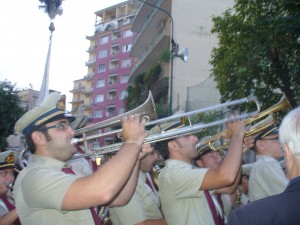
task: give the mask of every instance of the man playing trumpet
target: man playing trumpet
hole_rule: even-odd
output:
[[[143,145],[143,151],[142,146],[146,133],[144,129],[145,121],[134,115],[127,117],[123,117],[121,121],[123,129],[122,134],[123,144],[117,154],[91,175],[82,177],[75,174],[70,165],[66,162],[75,154],[76,150],[72,143],[74,132],[70,125],[73,119],[66,116],[60,100],[61,98],[60,93],[54,92],[47,97],[41,104],[28,112],[19,119],[15,126],[16,132],[24,134],[29,148],[32,153],[32,163],[20,172],[16,180],[14,191],[16,203],[16,207],[21,221],[23,225],[51,225],[55,224],[74,225],[83,225],[102,224],[95,212],[94,207],[100,205],[123,205],[127,203],[132,195],[136,184],[140,159],[146,154],[154,150],[148,145]]]
[[[192,162],[199,154],[196,148],[199,139],[193,135],[180,136],[174,139],[158,143],[157,148],[165,158],[167,158],[165,167],[160,172],[158,181],[161,198],[163,212],[168,224],[177,225],[198,225],[219,224],[211,213],[206,197],[206,190],[213,190],[228,186],[233,184],[237,178],[238,172],[240,169],[243,150],[243,140],[245,132],[245,127],[243,121],[235,121],[228,123],[228,137],[231,141],[227,155],[217,168],[212,169],[204,168],[197,168],[193,166]],[[179,121],[177,128],[183,126]],[[174,125],[172,129],[177,129]]]
[[[252,166],[249,178],[249,193],[248,193],[250,202],[270,196],[278,194],[284,191],[288,183],[288,180],[279,162],[284,156],[284,152],[282,147],[279,141],[278,128],[273,125],[271,125],[259,133],[254,137],[254,144],[253,149],[256,154],[256,161]],[[250,130],[254,129],[262,124],[269,124],[271,120],[275,120],[271,115],[259,123],[255,124]]]

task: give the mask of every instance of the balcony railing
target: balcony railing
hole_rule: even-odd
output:
[[[159,42],[165,35],[165,29],[161,30],[161,32],[157,33],[155,37],[152,40],[152,41],[148,47],[147,45],[147,47],[139,58],[138,62],[134,63],[136,64],[131,67],[131,75],[136,70],[149,54]]]
[[[96,45],[89,47],[87,50],[87,52],[92,52],[96,50],[97,46],[98,45]]]
[[[84,80],[89,81],[89,80],[93,80],[94,76],[95,76],[95,72],[91,72],[93,73],[90,73],[84,76]]]
[[[96,60],[97,59],[93,59],[89,60],[87,63],[86,61],[86,66],[90,66],[95,64]]]

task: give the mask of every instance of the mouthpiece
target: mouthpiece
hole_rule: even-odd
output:
[[[6,185],[11,191],[13,188],[13,183],[6,183]]]
[[[80,141],[79,140],[78,138],[74,138],[71,140],[71,144],[75,145],[76,144]]]

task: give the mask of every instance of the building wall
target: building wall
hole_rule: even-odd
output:
[[[211,33],[212,25],[212,16],[217,16],[223,14],[228,7],[233,6],[234,0],[228,0],[223,1],[213,0],[198,0],[200,1],[188,0],[183,1],[177,0],[172,0],[172,12],[174,23],[174,38],[176,38],[176,42],[180,45],[179,50],[187,46],[189,53],[187,64],[178,58],[174,58],[173,101],[173,108],[185,109],[187,98],[187,88],[203,82],[210,78],[212,66],[209,63],[213,47],[217,47],[218,41],[216,35]],[[210,86],[208,91],[213,98],[210,99],[211,104],[219,102],[219,92],[215,87],[214,82],[207,82]],[[206,96],[199,95],[198,99],[200,106],[207,106],[207,101]],[[208,89],[207,85],[205,88]]]
[[[86,63],[87,69],[87,75],[80,81],[74,81],[74,89],[70,91],[73,93],[72,111],[75,115],[81,113],[75,112],[84,109],[84,115],[91,117],[91,123],[96,123],[116,116],[123,113],[125,109],[124,93],[128,85],[128,79],[133,59],[129,56],[130,48],[123,52],[124,46],[130,46],[135,34],[131,31],[132,21],[136,10],[133,5],[133,0],[129,0],[95,12],[96,17],[95,28],[95,33],[86,37],[90,42],[90,46],[88,50],[89,56]],[[102,146],[105,141],[109,143],[113,137],[106,137],[94,142],[94,144]],[[84,86],[85,92],[75,93],[76,86],[79,82]],[[82,102],[75,102],[74,99],[81,95]],[[133,35],[127,35],[131,33]]]
[[[187,110],[186,106],[187,98],[187,89],[210,79],[211,67],[209,63],[212,49],[218,45],[218,38],[210,32],[212,27],[212,16],[221,15],[228,7],[233,6],[234,0],[219,1],[215,0],[201,0],[197,1],[193,0],[157,0],[159,1],[149,1],[160,8],[154,7],[151,11],[148,4],[143,3],[139,11],[133,24],[133,28],[138,34],[137,38],[134,43],[133,50],[131,54],[138,59],[136,66],[132,69],[130,80],[138,74],[147,70],[155,63],[159,60],[160,53],[165,47],[166,40],[169,44],[170,52],[171,48],[170,42],[172,38],[179,46],[179,51],[186,47],[188,50],[188,62],[184,63],[180,58],[176,57],[168,64],[169,70],[165,70],[164,77],[172,77],[172,94],[169,90],[169,100],[172,96],[172,111],[183,110]],[[209,86],[206,87],[210,94],[210,102],[214,104],[219,102],[219,93],[215,86],[214,82],[206,82]],[[208,102],[205,96],[199,94],[197,98],[199,102],[207,103]],[[163,37],[160,41],[156,42],[158,34]],[[158,46],[151,46],[154,42]],[[171,78],[168,83],[171,84]]]

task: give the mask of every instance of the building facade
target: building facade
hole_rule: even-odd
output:
[[[129,0],[107,8],[95,12],[96,18],[94,34],[86,37],[90,42],[90,46],[88,50],[89,57],[86,63],[87,69],[87,75],[82,79],[74,81],[74,89],[70,91],[73,93],[72,106],[72,110],[75,115],[81,112],[85,115],[91,117],[92,123],[96,123],[116,116],[125,112],[125,105],[126,89],[128,85],[128,81],[133,60],[129,55],[131,50],[134,34],[131,30],[131,28],[136,11],[132,0]],[[110,137],[99,140],[101,146],[109,143],[114,140]],[[95,145],[98,143],[95,140]]]
[[[172,111],[187,110],[193,106],[186,107],[190,97],[197,101],[197,107],[204,107],[216,104],[219,102],[220,95],[214,82],[209,82],[211,66],[209,62],[212,49],[218,45],[218,38],[210,32],[212,25],[212,16],[217,16],[223,14],[228,7],[233,6],[234,0],[219,1],[215,0],[201,0],[197,1],[191,0],[147,0],[146,2],[136,1],[139,8],[133,23],[132,30],[137,33],[133,42],[131,56],[136,58],[135,64],[132,68],[130,75],[130,81],[133,81],[136,76],[148,70],[151,66],[159,61],[162,51],[167,50],[171,51],[178,47],[179,54],[182,48],[188,48],[188,61],[186,62],[177,57],[173,57],[169,63],[162,64],[164,68],[161,78],[168,78],[168,96],[172,106]],[[205,82],[206,93],[209,93],[209,99],[204,95],[188,96],[188,88]]]

